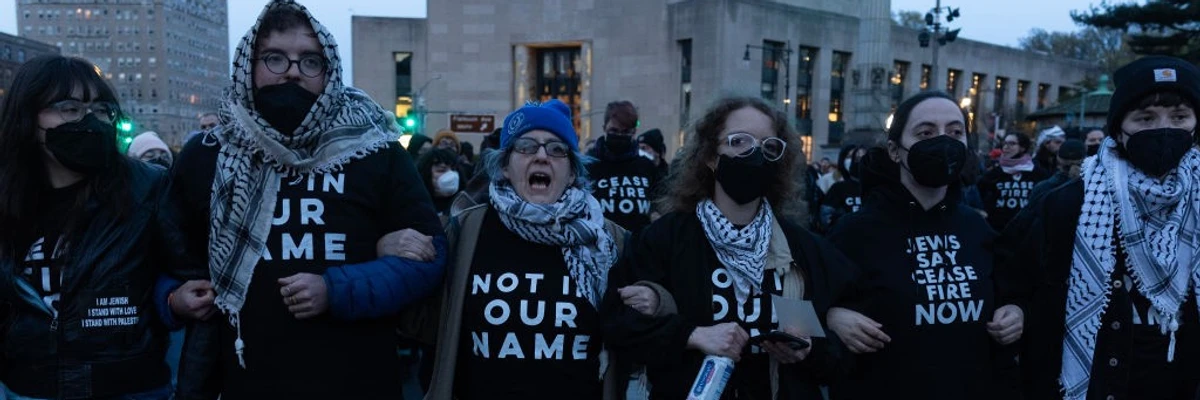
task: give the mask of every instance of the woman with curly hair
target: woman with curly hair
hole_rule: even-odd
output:
[[[729,357],[737,366],[724,390],[725,398],[743,399],[788,398],[821,398],[817,388],[837,348],[821,339],[809,339],[799,330],[782,327],[774,311],[772,295],[813,301],[819,314],[823,315],[829,306],[828,275],[843,268],[848,261],[830,245],[785,217],[780,210],[796,207],[799,189],[794,177],[797,168],[804,165],[797,134],[788,127],[785,115],[758,98],[730,98],[721,100],[700,119],[690,133],[677,168],[672,168],[668,192],[660,201],[666,214],[648,227],[632,242],[621,263],[610,274],[609,290],[624,295],[629,284],[642,281],[657,282],[673,295],[679,313],[656,319],[617,303],[621,296],[607,296],[614,311],[607,313],[607,343],[629,361],[646,365],[652,398],[677,398],[686,393],[704,358],[710,355]],[[800,337],[806,346],[797,350],[782,342],[763,341],[760,346],[747,345],[751,338],[778,330]]]

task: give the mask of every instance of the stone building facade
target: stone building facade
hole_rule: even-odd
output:
[[[427,19],[353,17],[354,83],[385,106],[396,105],[400,116],[415,102],[424,104],[427,134],[448,126],[448,114],[491,114],[498,119],[528,100],[562,99],[574,108],[581,138],[600,136],[606,102],[629,99],[640,108],[640,132],[656,127],[669,134],[668,148],[677,148],[690,121],[697,119],[718,97],[749,94],[769,99],[791,116],[810,157],[833,154],[845,143],[879,140],[896,103],[923,89],[947,89],[971,113],[974,132],[988,132],[999,124],[1002,129],[1030,112],[1055,104],[1059,96],[1069,96],[1077,83],[1098,72],[1089,63],[1055,58],[997,45],[961,39],[940,48],[938,82],[931,82],[931,49],[918,47],[918,31],[892,24],[889,0],[587,0],[541,1],[442,0],[429,2]]]
[[[26,61],[41,55],[58,53],[59,49],[52,45],[16,36],[0,33],[0,103],[3,100],[11,86],[15,75],[19,67]]]

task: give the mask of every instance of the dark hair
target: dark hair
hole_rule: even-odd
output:
[[[916,94],[903,101],[898,107],[893,117],[893,121],[887,132],[889,140],[899,144],[905,128],[914,108],[928,99],[939,98],[955,103],[954,98],[942,91],[925,91]],[[964,112],[964,122],[969,120]]]
[[[460,145],[460,152],[463,157],[469,162],[473,163],[475,158],[473,146],[470,142],[463,141]]]
[[[639,120],[638,111],[630,101],[616,101],[608,103],[604,117],[604,123],[607,124],[610,120],[631,129],[636,128]]]
[[[436,148],[428,152],[418,158],[416,165],[417,170],[426,188],[432,196],[434,192],[434,183],[432,180],[432,168],[439,164],[443,164],[454,170],[457,164],[457,156],[452,150]],[[460,188],[462,183],[465,180],[460,178]]]
[[[26,229],[36,226],[38,217],[43,211],[42,195],[51,188],[47,170],[44,163],[45,152],[37,137],[39,113],[52,103],[72,97],[74,90],[79,89],[83,102],[104,101],[119,103],[112,89],[99,75],[92,63],[80,58],[66,57],[55,54],[36,57],[23,64],[18,70],[0,108],[0,189],[0,237],[0,257],[18,257],[22,251],[22,241],[32,239]],[[129,206],[129,167],[115,140],[103,148],[94,150],[114,152],[114,159],[121,160],[99,175],[85,178],[85,186],[67,218],[65,234],[71,235],[82,231],[88,222],[82,206],[92,199],[98,199],[101,205],[115,211],[116,218],[121,220]]]
[[[1019,146],[1024,149],[1018,156],[1023,155],[1030,153],[1031,149],[1033,145],[1032,140],[1028,135],[1022,132],[1018,131],[1012,131],[1007,133],[1004,138],[1015,135],[1017,137]]]
[[[272,8],[263,15],[257,34],[259,39],[269,36],[273,33],[281,33],[299,27],[304,27],[312,29],[308,16],[303,12],[295,8],[289,7],[279,6]]]
[[[798,175],[795,169],[806,164],[798,136],[788,124],[786,115],[763,100],[755,97],[722,98],[698,120],[690,126],[681,152],[677,159],[679,165],[672,165],[666,185],[668,189],[658,202],[660,209],[665,211],[694,212],[696,205],[702,200],[713,197],[715,192],[715,173],[707,164],[717,157],[720,134],[729,115],[744,108],[752,108],[768,116],[771,120],[774,133],[787,144],[784,155],[777,163],[777,175],[764,196],[777,213],[788,214],[803,219],[804,206],[797,200],[802,198],[800,186],[793,177]]]
[[[489,149],[498,149],[500,146],[500,138],[502,133],[502,129],[498,128],[491,133],[486,136],[481,143],[480,154],[483,154],[483,151]]]

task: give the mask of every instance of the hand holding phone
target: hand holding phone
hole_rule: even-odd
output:
[[[749,339],[748,343],[754,345],[761,345],[763,341],[787,345],[791,350],[800,351],[810,347],[809,341],[800,338],[782,331],[771,331],[751,338]]]

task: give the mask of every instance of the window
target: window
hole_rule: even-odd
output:
[[[995,81],[993,109],[998,112],[1003,112],[1006,106],[1006,101],[1008,86],[1008,78],[1004,77],[997,77]]]
[[[409,52],[393,52],[394,59],[395,93],[397,100],[395,107],[395,115],[399,117],[406,116],[412,105],[412,70],[411,66],[413,53]]]
[[[829,123],[829,129],[828,144],[833,145],[840,145],[845,126],[843,114],[843,101],[846,76],[851,57],[850,53],[834,51],[832,55],[831,83],[830,102],[828,119]]]
[[[967,123],[968,132],[974,131],[974,122],[976,117],[979,113],[983,97],[983,86],[987,79],[985,74],[973,74],[971,86],[968,93],[970,101],[967,105],[968,119]]]
[[[807,136],[812,134],[812,105],[814,74],[816,67],[816,62],[819,49],[812,47],[801,46],[799,49],[798,60],[797,89],[797,102],[795,111],[796,123],[796,130],[802,135]]]
[[[763,62],[762,66],[761,83],[761,96],[768,101],[773,102],[778,98],[777,94],[777,90],[784,48],[784,44],[780,42],[768,41],[763,41],[762,58]]]
[[[1050,88],[1050,84],[1038,84],[1037,101],[1037,109],[1040,110],[1047,106],[1048,98],[1047,98]]]
[[[540,48],[537,55],[538,67],[535,85],[540,101],[548,101],[552,99],[557,99],[569,105],[571,109],[575,127],[578,131],[581,124],[580,112],[581,96],[581,78],[578,72],[581,66],[581,49],[578,47]]]
[[[1028,81],[1020,80],[1017,84],[1017,117],[1024,117],[1024,115],[1027,111],[1027,89],[1031,83]]]
[[[691,39],[678,40],[681,58],[681,62],[680,66],[681,70],[680,115],[680,126],[683,127],[687,126],[690,118],[690,110],[692,93],[691,76],[692,52],[692,43]]]
[[[948,93],[951,97],[956,97],[960,79],[963,71],[951,69],[948,72],[947,80],[946,89]]]
[[[894,64],[892,76],[890,80],[892,104],[893,108],[898,107],[898,104],[904,100],[905,82],[909,69],[910,63],[905,61],[895,60]]]

